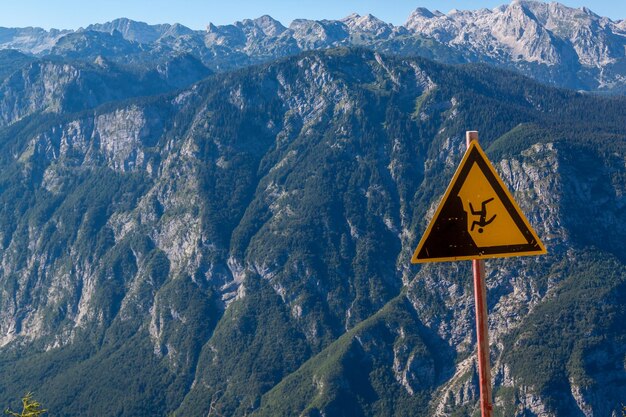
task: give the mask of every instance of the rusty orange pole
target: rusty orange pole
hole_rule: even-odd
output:
[[[484,260],[472,260],[474,287],[476,319],[478,362],[478,367],[480,391],[480,405],[482,417],[492,417],[492,401],[488,330],[488,323],[486,293],[485,274],[485,264]],[[466,131],[466,144],[469,149],[471,141],[478,141],[478,131]]]

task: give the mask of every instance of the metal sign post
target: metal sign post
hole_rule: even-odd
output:
[[[492,406],[491,381],[488,330],[488,322],[486,292],[485,273],[485,261],[481,259],[472,259],[473,273],[477,339],[478,367],[480,394],[481,417],[492,417]],[[478,131],[468,131],[466,134],[466,142],[468,150],[472,141],[478,141]]]
[[[484,259],[514,256],[529,256],[546,254],[546,249],[479,145],[477,131],[466,131],[467,150],[418,246],[411,259],[412,263],[472,260],[476,316],[478,367],[480,390],[480,405],[482,417],[492,417],[492,401],[486,292]]]

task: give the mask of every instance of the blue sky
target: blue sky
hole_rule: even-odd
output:
[[[177,1],[155,0],[7,0],[0,2],[0,26],[11,27],[40,26],[48,29],[52,27],[73,29],[93,23],[100,23],[112,20],[118,17],[125,17],[150,23],[181,23],[194,29],[204,29],[209,22],[217,24],[226,24],[246,18],[254,18],[267,13],[287,25],[295,18],[324,19],[339,19],[353,12],[364,14],[370,13],[388,22],[402,24],[414,8],[421,7],[446,12],[454,8],[462,9],[491,8],[507,3],[507,0],[478,0],[474,1],[462,0],[453,1],[445,0],[218,0],[181,0]],[[626,19],[626,0],[562,0],[561,3],[574,7],[586,6],[598,14],[617,20]]]

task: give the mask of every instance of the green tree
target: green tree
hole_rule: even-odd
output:
[[[29,392],[22,398],[23,410],[19,413],[14,412],[9,409],[5,409],[5,414],[15,417],[37,417],[42,415],[48,412],[48,410],[42,409],[42,404],[32,398],[33,393]]]

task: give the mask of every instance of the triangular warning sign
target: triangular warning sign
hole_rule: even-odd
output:
[[[431,262],[546,254],[546,249],[515,202],[512,196],[476,141],[472,141],[457,170],[433,218],[419,244],[412,258],[411,263]]]

